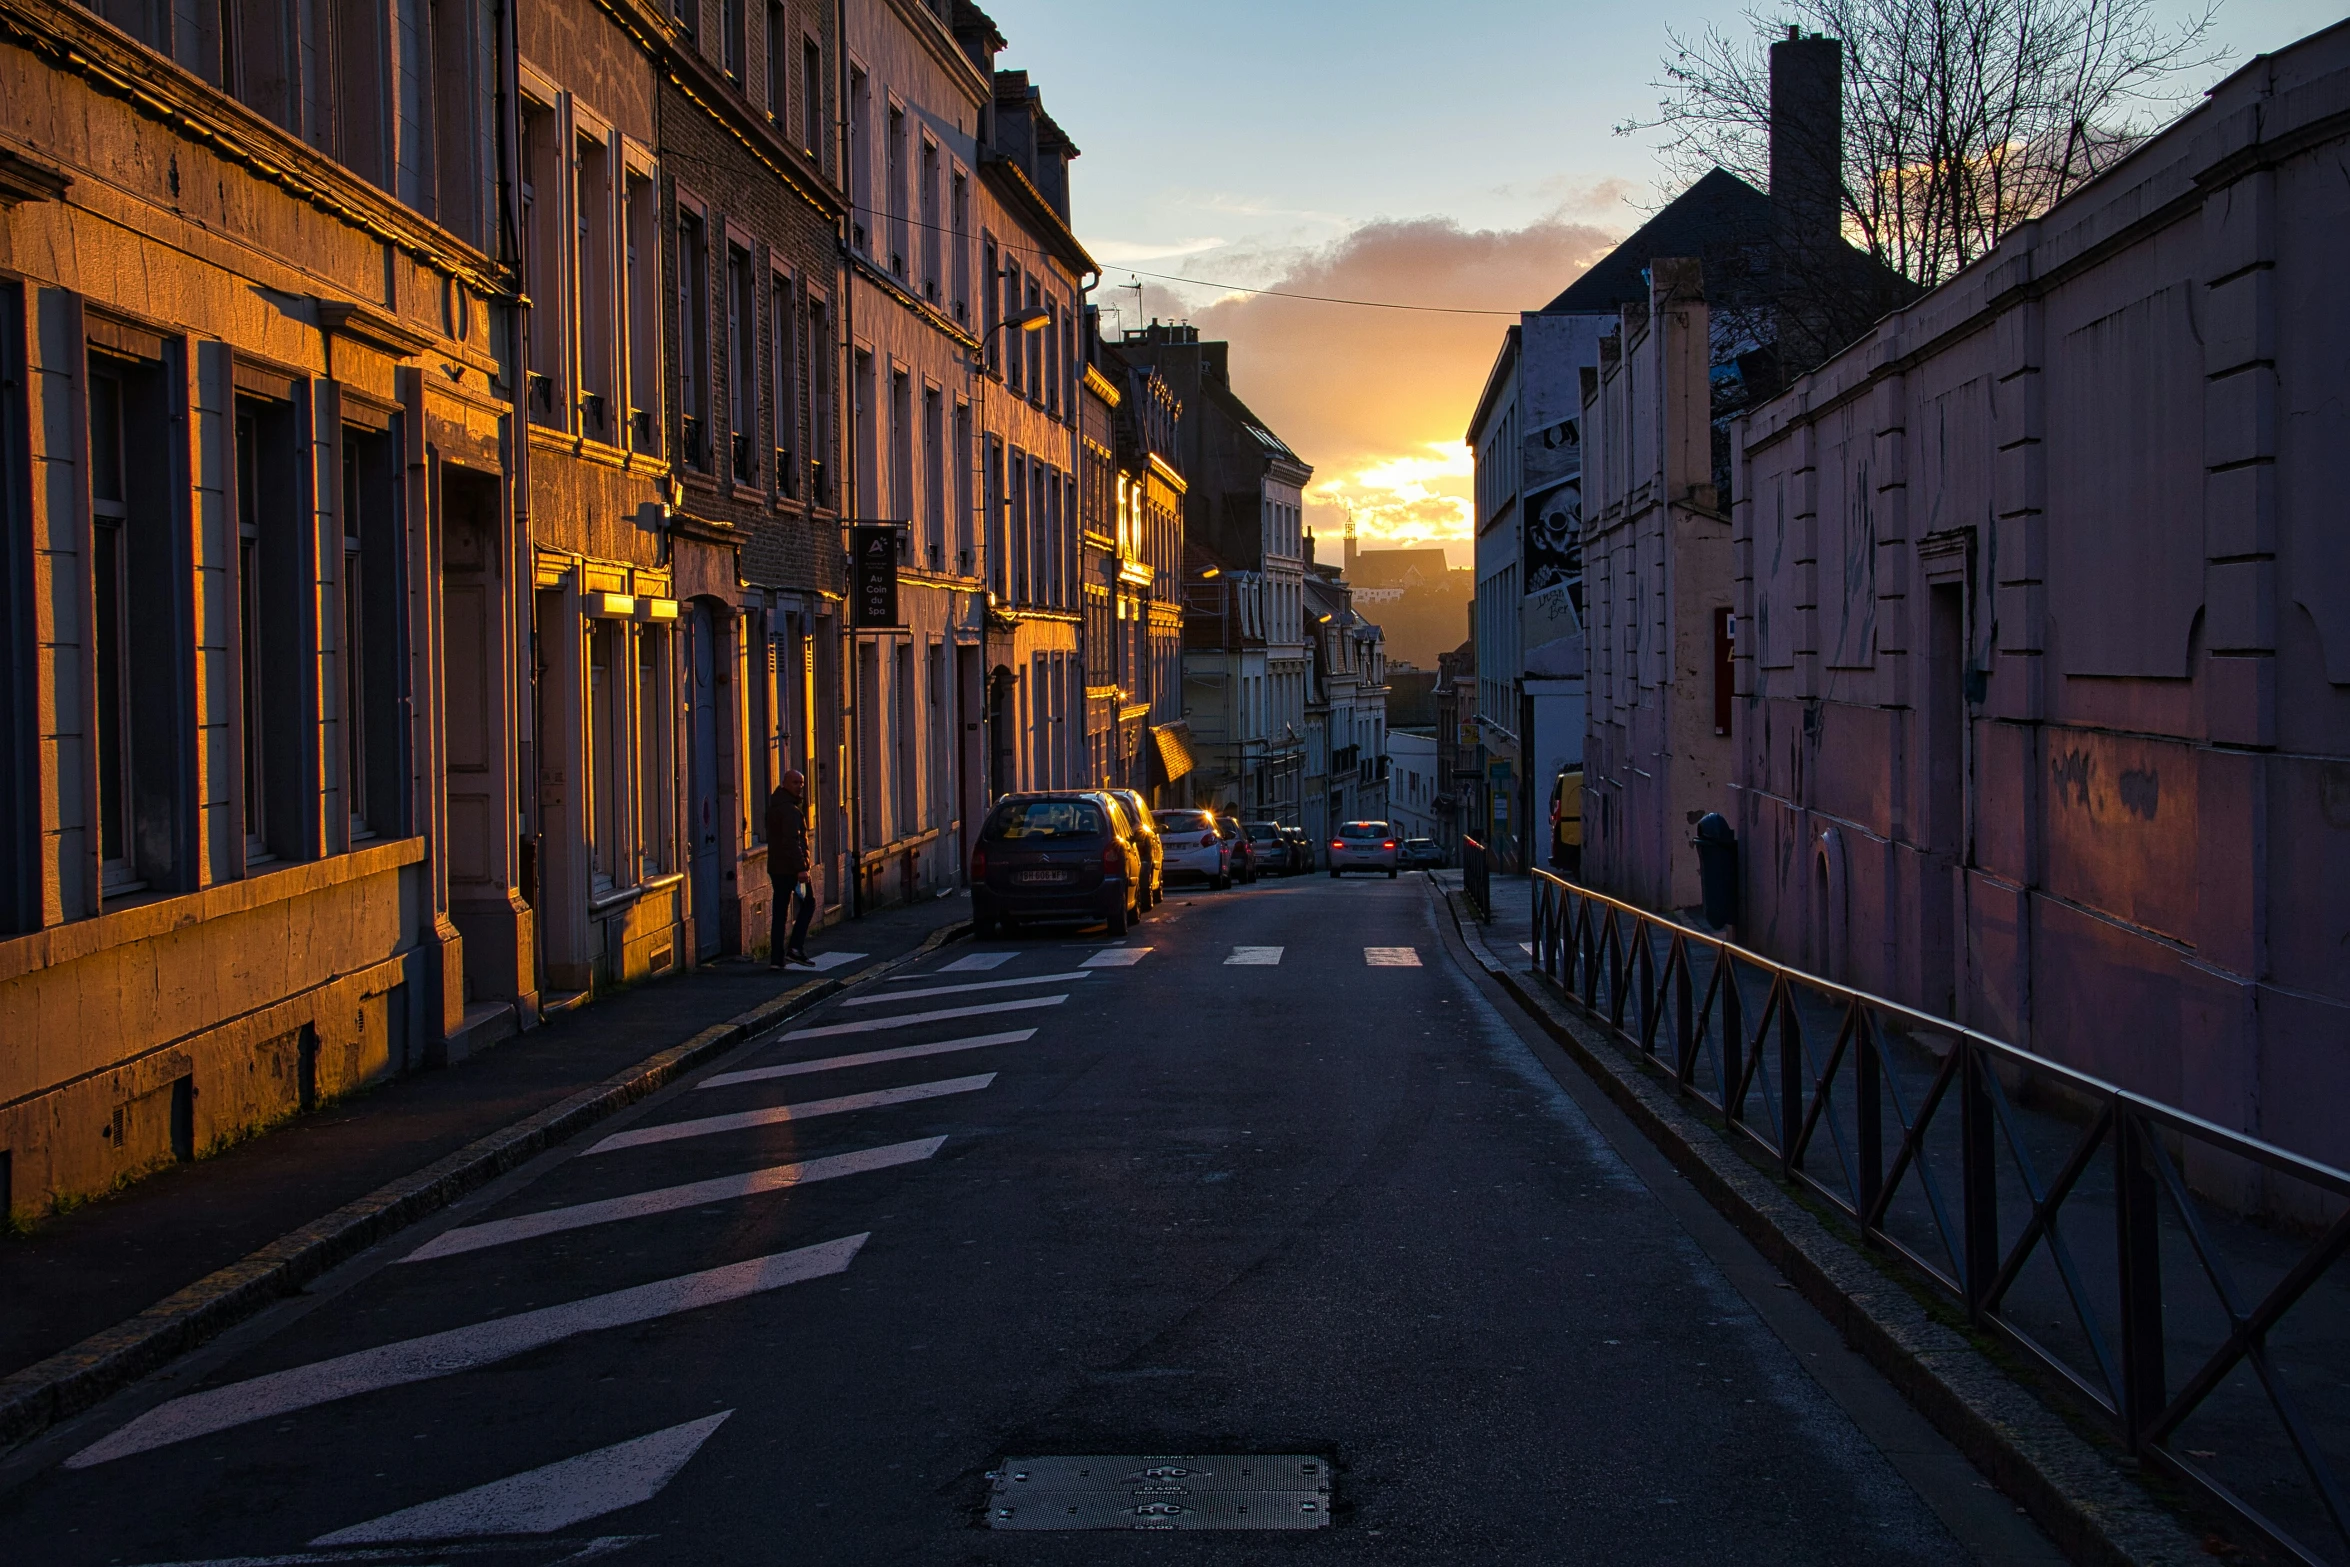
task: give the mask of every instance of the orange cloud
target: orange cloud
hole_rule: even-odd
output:
[[[1230,340],[1234,387],[1316,471],[1308,521],[1332,547],[1351,513],[1366,541],[1458,542],[1456,564],[1468,564],[1465,542],[1472,536],[1472,467],[1460,442],[1508,325],[1507,317],[1376,310],[1259,295],[1230,296],[1190,312],[1203,336]],[[1556,214],[1517,230],[1468,230],[1445,218],[1376,222],[1290,262],[1271,289],[1347,298],[1516,312],[1539,308],[1610,248],[1618,236]],[[1198,275],[1230,276],[1229,263]]]

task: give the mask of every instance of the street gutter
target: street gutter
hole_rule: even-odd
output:
[[[1544,977],[1504,962],[1485,943],[1473,905],[1431,879],[1470,953],[1695,1188],[1960,1452],[2027,1513],[2069,1560],[2099,1567],[2189,1567],[2213,1560],[2203,1540],[2060,1416],[2000,1369],[1961,1333],[1943,1322],[1688,1108],[1669,1084],[1625,1052]]]
[[[0,1453],[7,1452],[303,1288],[330,1269],[676,1080],[686,1072],[856,985],[923,958],[971,931],[969,920],[957,920],[934,930],[916,949],[845,976],[811,981],[702,1031],[578,1093],[302,1226],[137,1314],[0,1380]]]

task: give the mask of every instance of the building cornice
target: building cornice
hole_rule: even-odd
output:
[[[483,294],[503,296],[510,291],[502,270],[491,258],[228,95],[77,6],[53,0],[0,0],[0,40],[45,60],[57,72],[80,79],[102,94],[117,98],[196,145],[445,276],[465,282]]]
[[[658,14],[637,0],[596,0],[600,8],[643,50],[666,79],[804,202],[829,221],[836,221],[847,209],[846,199],[810,159],[752,107],[732,84]]]
[[[1101,269],[1047,199],[1016,162],[1000,154],[987,154],[981,158],[981,173],[1029,225],[1034,233],[1043,238],[1054,255],[1077,272],[1099,275]]]

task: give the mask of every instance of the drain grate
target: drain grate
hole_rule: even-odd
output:
[[[1308,1455],[1226,1455],[1011,1456],[991,1476],[990,1527],[1001,1530],[1290,1530],[1328,1527],[1330,1519],[1330,1465],[1326,1459]]]

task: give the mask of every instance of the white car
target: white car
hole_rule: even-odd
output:
[[[1161,876],[1165,885],[1194,880],[1203,881],[1218,891],[1230,887],[1232,842],[1221,834],[1211,813],[1203,809],[1173,808],[1154,812],[1164,856]]]
[[[1399,873],[1399,842],[1389,823],[1382,821],[1352,821],[1340,825],[1328,848],[1329,874],[1335,879],[1350,870],[1384,871],[1391,880]]]

